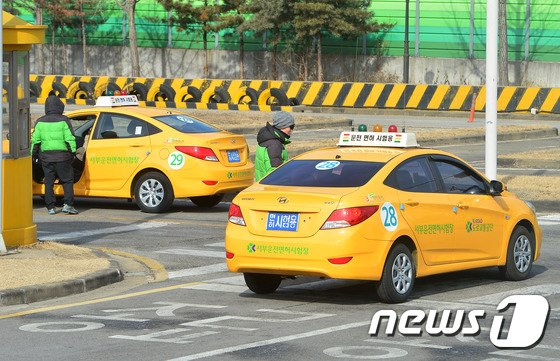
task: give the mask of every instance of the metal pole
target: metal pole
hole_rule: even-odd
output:
[[[418,57],[419,55],[419,42],[420,44],[419,34],[420,28],[419,30],[420,16],[420,0],[416,0],[416,10],[415,29],[415,56]]]
[[[470,29],[469,50],[469,58],[474,58],[474,31],[475,27],[474,18],[474,0],[471,0],[470,5]]]
[[[0,97],[0,143],[2,147],[0,158],[0,254],[6,254],[7,250],[4,241],[2,232],[3,230],[3,224],[2,220],[3,216],[3,191],[2,193],[3,185],[3,142],[4,138],[3,129],[3,97]],[[0,29],[0,45],[2,60],[2,66],[0,66],[0,89],[3,89],[3,25]],[[3,13],[0,12],[0,23],[4,24],[3,23]],[[2,0],[0,0],[0,8],[2,5]]]
[[[486,119],[485,163],[485,170],[486,176],[492,180],[496,179],[497,175],[497,83],[498,61],[498,0],[487,0],[487,22],[486,45],[486,109],[485,113]]]
[[[530,36],[530,0],[526,0],[526,12],[525,19],[526,17],[525,28],[525,60],[527,61],[529,60],[529,56]]]
[[[409,34],[409,0],[405,0],[405,21],[404,40],[404,44],[403,67],[403,83],[409,83],[409,38],[408,40]]]

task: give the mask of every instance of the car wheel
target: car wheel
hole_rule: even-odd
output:
[[[156,172],[150,172],[140,176],[135,185],[134,196],[135,194],[135,201],[141,210],[148,213],[157,213],[164,212],[170,208],[174,199],[173,187],[167,177],[160,173]]]
[[[506,262],[505,266],[499,268],[505,280],[516,281],[522,280],[528,278],[532,267],[534,255],[534,236],[523,226],[519,226],[514,229],[509,241]]]
[[[381,279],[377,284],[377,293],[380,300],[386,303],[400,303],[406,301],[412,292],[415,279],[416,271],[411,252],[404,244],[397,244],[392,248],[387,257]]]
[[[193,203],[199,207],[213,207],[221,202],[225,195],[221,194],[215,194],[217,195],[208,196],[190,197],[190,199]]]
[[[281,282],[281,276],[277,275],[266,274],[252,273],[244,273],[244,277],[247,287],[253,292],[257,294],[264,294],[273,293],[279,286]]]

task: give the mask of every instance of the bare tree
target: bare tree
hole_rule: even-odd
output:
[[[141,0],[114,0],[123,10],[127,14],[129,29],[129,46],[131,54],[132,77],[140,77],[139,53],[138,55],[137,36],[135,22],[135,12],[136,4]]]

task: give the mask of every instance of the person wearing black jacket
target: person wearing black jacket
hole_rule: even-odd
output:
[[[264,127],[259,130],[257,137],[258,144],[255,159],[255,180],[258,181],[284,162],[288,160],[288,154],[284,146],[290,143],[289,139],[295,126],[294,118],[291,114],[284,111],[274,113],[272,126],[269,122]]]

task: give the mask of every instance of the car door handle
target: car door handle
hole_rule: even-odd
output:
[[[469,209],[469,206],[463,203],[459,203],[455,206],[460,209],[465,210]]]
[[[419,202],[410,200],[408,200],[403,203],[406,205],[411,206],[415,206],[419,205]]]

